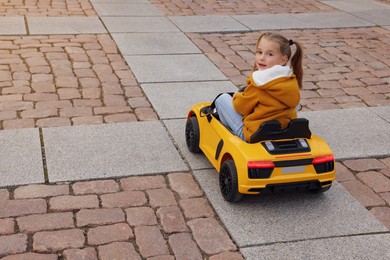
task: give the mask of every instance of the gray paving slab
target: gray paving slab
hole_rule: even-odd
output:
[[[36,183],[42,183],[45,181],[44,176],[42,156],[40,138],[38,129],[30,128],[24,129],[3,130],[0,132],[0,187]]]
[[[176,146],[179,150],[181,154],[189,165],[192,170],[209,169],[213,167],[207,159],[202,153],[198,154],[191,153],[188,149],[186,145],[185,136],[185,129],[186,119],[171,119],[169,120],[163,120],[163,122],[172,137],[174,142]]]
[[[233,204],[224,201],[219,191],[218,174],[215,170],[200,170],[193,173],[220,218],[234,240],[240,248],[244,247],[264,245],[281,242],[289,242],[313,239],[376,233],[390,231],[382,224],[365,208],[357,201],[337,182],[326,192],[322,194],[304,193],[289,193],[271,194],[259,196],[246,196],[241,202]]]
[[[168,83],[141,84],[142,89],[152,104],[159,117],[162,119],[186,118],[189,109],[196,104],[202,102],[212,101],[219,94],[223,92],[232,92],[237,91],[237,87],[229,81],[215,81],[213,82],[190,82]]]
[[[184,32],[209,32],[207,33],[216,32],[245,32],[250,31],[248,27],[245,26],[230,16],[224,16],[174,16],[168,17],[172,22]]]
[[[377,115],[369,109],[365,108],[355,108],[353,109],[329,110],[300,113],[300,117],[308,118],[310,122],[310,128],[314,134],[324,139],[329,145],[334,153],[336,159],[342,159],[390,156],[390,123]]]
[[[114,33],[122,33],[127,32],[131,33],[136,32],[181,32],[168,18],[164,17],[113,17],[107,16],[109,17],[102,17],[102,19],[109,32]]]
[[[343,11],[348,12],[362,11],[376,9],[383,9],[390,8],[390,7],[377,1],[363,0],[356,0],[352,1],[348,0],[322,0],[324,1],[319,1],[321,2],[328,5]]]
[[[104,33],[108,33],[98,17],[31,17],[27,16],[27,20],[29,31],[31,35],[45,35],[68,34],[87,34]]]
[[[123,56],[124,55],[138,55],[175,54],[198,54],[202,53],[200,49],[183,33],[179,32],[177,33],[117,33],[111,34],[118,46]]]
[[[262,30],[295,29],[318,28],[336,28],[357,27],[374,26],[374,24],[350,14],[341,12],[339,13],[311,13],[289,14],[272,14],[250,15],[232,16],[237,20],[252,30]]]
[[[162,13],[151,4],[134,3],[101,3],[97,2],[93,4],[94,8],[96,12],[97,12],[99,16],[124,16],[128,17],[133,16],[163,16]]]
[[[232,16],[234,19],[241,23],[245,26],[252,30],[268,30],[275,29],[273,30],[284,29],[289,29],[304,28],[305,24],[301,21],[295,18],[290,14],[261,14],[259,15],[238,15]]]
[[[166,131],[161,123],[157,121],[151,122],[133,122],[104,125],[86,126],[78,126],[43,129],[48,174],[50,182],[114,177],[135,175],[156,174],[188,170],[177,150],[173,145]]]
[[[292,260],[309,259],[325,260],[334,259],[342,260],[347,259],[376,259],[381,260],[390,259],[390,234],[375,234],[373,235],[367,235],[331,238],[314,240],[302,241],[291,243],[279,243],[265,246],[241,248],[241,252],[247,260],[258,260],[260,255],[262,259]]]
[[[357,16],[370,22],[381,26],[389,26],[390,24],[390,8],[388,9],[382,9],[368,10],[353,12],[352,14]]]
[[[369,110],[373,112],[377,115],[385,120],[390,123],[390,106],[383,106],[381,107],[372,107],[368,108]]]
[[[206,81],[227,80],[226,76],[208,59],[202,54],[189,54],[185,55],[156,55],[124,56],[131,69],[140,83],[174,82],[191,81]]]
[[[21,17],[0,17],[0,35],[25,35],[27,32],[25,26],[24,17],[20,16]]]
[[[308,13],[292,14],[293,17],[305,23],[303,28],[338,28],[359,27],[363,27],[374,26],[375,24],[355,16],[351,14],[341,12],[339,13]]]

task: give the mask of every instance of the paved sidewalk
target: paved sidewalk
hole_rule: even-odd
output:
[[[242,259],[239,253],[234,252],[237,248],[219,222],[203,193],[189,173],[172,173],[167,175],[144,177],[132,177],[115,180],[102,180],[53,185],[33,185],[17,187],[13,189],[0,189],[0,205],[2,209],[0,213],[0,256],[16,254],[2,259],[57,259],[59,253],[65,259],[99,259],[126,259],[176,259],[216,259]]]
[[[222,1],[195,1],[191,2],[181,1],[173,1],[151,0],[150,2],[154,4],[158,9],[166,15],[173,16],[209,15],[242,15],[268,13],[294,13],[317,12],[327,12],[338,11],[335,8],[317,1],[306,0],[297,2],[297,1],[280,0],[274,1],[265,1],[261,0],[257,1],[242,0]]]
[[[56,17],[63,16],[96,16],[96,13],[90,1],[86,0],[81,0],[75,1],[71,0],[55,1],[35,0],[37,1],[19,1],[12,0],[8,1],[0,1],[0,16],[52,16]]]
[[[305,46],[304,73],[304,88],[301,92],[303,111],[314,111],[332,109],[383,106],[389,106],[390,84],[389,54],[390,50],[390,31],[380,27],[369,27],[367,28],[350,28],[321,30],[317,29],[307,30],[282,30],[281,33],[287,37],[300,42]],[[252,69],[255,44],[258,37],[258,32],[251,33],[221,34],[204,34],[192,33],[188,35],[192,40],[215,65],[236,85],[242,85]]]
[[[108,34],[91,34],[87,35],[29,36],[0,36],[0,48],[5,52],[0,59],[1,73],[0,83],[2,87],[0,100],[2,109],[0,113],[0,120],[3,129],[26,127],[47,127],[86,124],[92,124],[152,120],[156,120],[157,116],[153,111],[150,104],[143,94],[132,72],[119,52],[114,41]]]
[[[356,159],[346,160],[341,163],[337,163],[337,179],[352,195],[387,227],[390,228],[390,220],[389,216],[390,210],[390,157],[382,159]]]
[[[390,14],[389,1],[355,0],[257,1],[211,1],[107,0],[77,1],[64,0],[50,3],[45,1],[0,3],[0,224],[0,258],[10,259],[260,259],[336,259],[390,259],[390,86]],[[336,184],[327,192],[319,195],[291,194],[246,197],[240,204],[225,203],[219,194],[218,175],[203,156],[189,153],[184,141],[184,127],[187,109],[194,103],[211,99],[220,92],[233,91],[243,84],[252,66],[254,44],[260,30],[276,30],[303,43],[306,49],[302,116],[309,118],[313,132],[324,138],[331,145],[337,160]]]

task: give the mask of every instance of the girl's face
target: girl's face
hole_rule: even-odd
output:
[[[273,67],[275,65],[280,65],[284,66],[287,63],[288,59],[287,55],[283,55],[281,54],[279,45],[275,42],[262,37],[257,47],[256,54],[256,66],[258,70],[262,70]]]

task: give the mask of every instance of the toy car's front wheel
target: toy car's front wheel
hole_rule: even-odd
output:
[[[243,195],[242,194],[238,192],[238,184],[237,171],[233,160],[227,160],[222,164],[221,168],[219,178],[220,189],[223,196],[226,201],[233,202],[237,202],[242,199]]]
[[[192,116],[187,120],[186,124],[185,133],[186,143],[189,150],[194,153],[200,153],[201,151],[199,147],[200,134],[198,121],[196,116]]]

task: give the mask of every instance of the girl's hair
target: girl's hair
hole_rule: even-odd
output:
[[[290,61],[290,64],[293,70],[293,72],[296,76],[300,90],[302,88],[303,72],[302,65],[303,53],[303,49],[300,43],[295,41],[289,40],[280,34],[267,32],[261,35],[257,41],[256,46],[256,50],[257,50],[259,43],[262,38],[272,41],[278,44],[280,48],[280,51],[283,56],[286,55]],[[294,54],[291,59],[291,46],[293,44],[295,44],[296,50]],[[257,70],[257,67],[255,63],[253,71]]]

